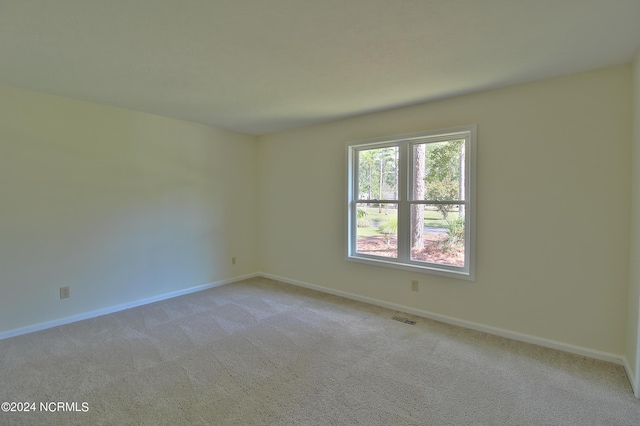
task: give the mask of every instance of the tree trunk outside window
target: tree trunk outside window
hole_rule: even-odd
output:
[[[425,166],[426,144],[414,145],[413,184],[413,194],[414,200],[424,200],[425,196]],[[412,214],[411,247],[415,249],[424,249],[424,204],[414,204],[412,207]]]

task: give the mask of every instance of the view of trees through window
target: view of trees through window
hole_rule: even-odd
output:
[[[416,261],[464,267],[465,227],[465,185],[464,176],[465,152],[464,139],[437,142],[412,144],[407,193],[405,197],[411,210],[410,230],[411,246],[410,260]],[[397,234],[398,230],[398,202],[401,197],[399,181],[399,146],[359,150],[358,155],[358,186],[356,248],[357,253],[394,258],[398,256]]]
[[[358,191],[360,200],[368,200],[364,202],[359,202],[357,206],[357,252],[366,254],[397,258],[397,252],[398,204],[389,201],[398,201],[398,174],[399,150],[397,146],[365,150],[359,151]]]

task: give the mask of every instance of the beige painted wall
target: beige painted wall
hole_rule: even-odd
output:
[[[261,268],[263,272],[499,328],[615,354],[624,353],[629,271],[629,242],[631,162],[631,66],[623,66],[479,93],[266,136],[259,139],[261,213],[260,218]],[[478,127],[477,281],[472,282],[352,263],[345,260],[345,201],[346,195],[345,142],[476,123]],[[410,292],[410,280],[420,280],[420,292]]]
[[[633,66],[633,148],[632,161],[633,165],[632,180],[632,208],[630,266],[630,278],[627,332],[627,343],[625,356],[635,378],[636,396],[640,398],[640,263],[639,259],[640,255],[640,52],[637,53]]]
[[[0,86],[0,332],[138,300],[257,271],[255,219],[256,138],[179,121],[22,90]],[[71,286],[71,299],[59,301],[59,289],[63,286]],[[239,263],[231,267],[230,256],[236,256]]]

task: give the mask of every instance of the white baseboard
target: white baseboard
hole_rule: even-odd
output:
[[[260,276],[295,285],[375,305],[454,325],[520,341],[567,352],[587,357],[610,362],[620,365],[625,365],[625,360],[623,356],[582,347],[539,337],[481,324],[410,307],[385,301],[325,287],[309,283],[278,276],[266,273],[259,273]]]
[[[625,369],[625,371],[630,382],[633,392],[636,397],[636,398],[640,399],[640,390],[638,387],[638,383],[636,383],[636,379],[631,368],[629,363],[626,357],[622,357],[623,365]]]
[[[0,340],[20,335],[34,332],[74,322],[92,318],[136,307],[168,299],[212,288],[251,278],[258,276],[260,274],[254,273],[214,282],[147,298],[97,310],[58,319],[16,329],[7,331],[0,333]]]

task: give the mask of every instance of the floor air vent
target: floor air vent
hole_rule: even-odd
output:
[[[408,319],[404,317],[395,316],[391,318],[396,321],[411,325],[415,325],[416,322]]]

